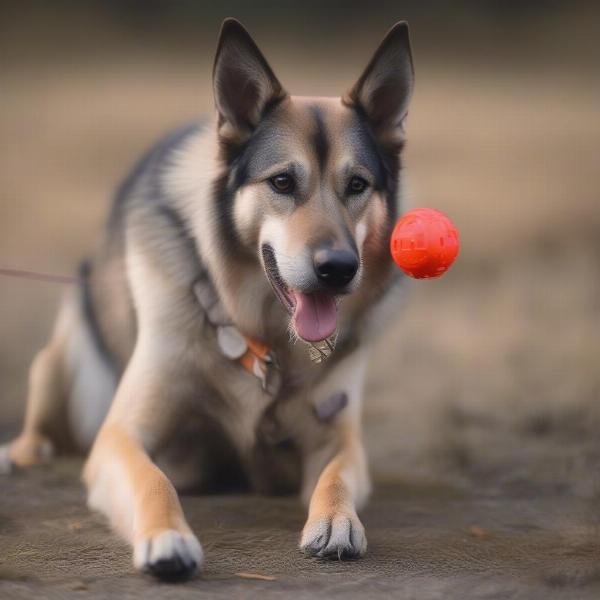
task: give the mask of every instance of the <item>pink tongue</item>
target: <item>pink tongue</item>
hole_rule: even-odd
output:
[[[334,298],[328,295],[319,293],[306,294],[293,290],[296,304],[293,316],[293,325],[299,337],[309,342],[314,342],[323,340],[333,334],[336,328],[337,320],[337,310]]]

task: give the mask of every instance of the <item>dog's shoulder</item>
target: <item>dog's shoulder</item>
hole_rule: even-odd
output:
[[[144,201],[160,205],[168,203],[169,195],[169,189],[164,183],[164,175],[169,166],[174,163],[177,152],[192,138],[203,132],[207,126],[208,119],[200,119],[184,125],[170,132],[161,138],[145,152],[122,182],[117,189],[108,221],[109,230],[122,227],[124,218],[130,209],[133,198],[140,198]]]

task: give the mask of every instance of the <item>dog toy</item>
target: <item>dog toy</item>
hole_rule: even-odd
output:
[[[391,254],[394,261],[406,274],[416,279],[433,278],[439,277],[447,271],[457,257],[459,250],[459,237],[457,229],[448,216],[438,210],[429,208],[418,208],[408,212],[398,220],[391,235],[390,246]]]

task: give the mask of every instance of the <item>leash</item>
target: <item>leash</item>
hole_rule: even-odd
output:
[[[0,268],[0,275],[16,278],[62,284],[74,284],[80,281],[79,277],[45,273],[41,272],[18,269]]]

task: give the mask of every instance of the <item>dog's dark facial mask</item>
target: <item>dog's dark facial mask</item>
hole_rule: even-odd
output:
[[[403,22],[391,29],[357,82],[343,98],[292,97],[287,94],[249,35],[237,21],[229,20],[223,25],[214,66],[214,91],[219,120],[219,137],[226,176],[228,205],[218,207],[233,225],[240,244],[258,258],[275,293],[290,316],[293,332],[310,343],[322,340],[336,332],[338,298],[357,291],[373,258],[387,256],[388,236],[394,221],[399,170],[399,155],[403,142],[403,123],[412,89],[413,74],[407,27]]]

